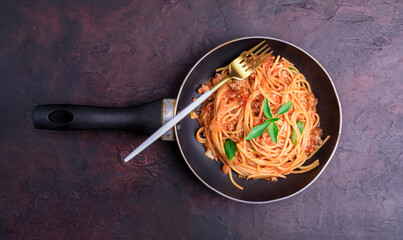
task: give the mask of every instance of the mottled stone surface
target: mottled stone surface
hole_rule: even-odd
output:
[[[403,239],[403,108],[403,3],[399,1],[323,1],[317,0],[255,1],[39,1],[0,1],[0,239],[383,239]],[[307,50],[322,63],[334,80],[343,107],[343,131],[337,152],[323,175],[304,192],[290,199],[266,205],[246,205],[223,198],[200,183],[187,168],[175,143],[157,142],[127,166],[119,164],[121,157],[147,137],[136,133],[120,131],[88,131],[64,132],[35,130],[32,125],[32,110],[37,104],[54,103],[84,104],[102,106],[128,106],[140,104],[164,97],[175,97],[181,83],[189,69],[204,53],[221,43],[234,38],[252,35],[264,35],[287,40]]]

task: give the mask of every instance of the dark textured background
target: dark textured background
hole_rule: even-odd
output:
[[[403,75],[403,6],[402,1],[278,1],[90,1],[0,1],[0,239],[261,239],[401,239],[403,235],[403,133],[402,87]],[[343,130],[338,150],[322,176],[304,192],[290,199],[266,205],[250,205],[234,202],[218,195],[200,183],[187,168],[175,143],[157,142],[130,164],[120,165],[121,157],[147,137],[139,134],[121,131],[98,131],[64,132],[36,130],[32,125],[32,110],[37,104],[56,103],[84,104],[102,106],[128,106],[140,104],[164,97],[175,97],[185,75],[198,58],[217,45],[231,39],[251,35],[262,35],[280,38],[302,47],[319,60],[332,76],[341,100],[343,111]]]

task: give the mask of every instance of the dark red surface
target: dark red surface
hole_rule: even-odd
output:
[[[0,1],[0,239],[270,239],[400,239],[403,235],[403,156],[402,152],[403,132],[402,86],[403,66],[403,4],[399,1],[342,1],[308,1],[199,1],[43,1]],[[304,192],[287,200],[265,205],[246,205],[223,198],[200,183],[187,168],[175,143],[157,142],[129,164],[121,165],[121,158],[147,137],[135,133],[120,131],[89,131],[63,132],[36,130],[32,125],[32,110],[37,104],[63,103],[105,106],[128,106],[140,104],[164,97],[175,97],[185,75],[198,58],[212,48],[230,39],[252,35],[262,35],[280,38],[304,48],[320,61],[334,80],[343,107],[343,130],[338,150],[322,176]]]

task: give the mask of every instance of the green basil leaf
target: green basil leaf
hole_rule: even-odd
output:
[[[264,104],[263,109],[264,107],[264,113],[266,117],[270,119],[271,118],[273,118],[273,114],[272,116],[270,108],[267,98],[264,99]]]
[[[269,128],[269,133],[273,141],[273,142],[277,144],[278,128],[278,126],[273,122],[274,123],[270,123]]]
[[[305,125],[305,123],[298,120],[297,122],[297,126],[301,134],[302,134],[304,125]]]
[[[249,133],[246,138],[246,140],[250,140],[255,138],[263,134],[263,133],[267,128],[270,125],[268,124],[270,123],[266,122],[260,125],[255,126]]]
[[[270,119],[269,119],[265,122],[275,122],[281,119],[279,118],[272,118]]]
[[[297,70],[295,68],[291,67],[289,67],[289,70]]]
[[[225,150],[227,158],[229,159],[232,164],[232,160],[235,156],[237,151],[236,143],[233,141],[229,139],[227,139],[225,143]]]
[[[292,129],[291,138],[292,143],[295,145],[296,145],[297,141],[297,136],[294,130],[295,129]],[[298,120],[297,122],[297,126],[301,134],[302,134],[304,125],[305,125],[305,123]]]
[[[287,112],[291,108],[292,104],[291,102],[288,102],[286,103],[282,106],[280,108],[277,113],[277,117],[278,116],[282,114]]]
[[[256,153],[256,151],[252,146],[252,150]]]
[[[297,141],[297,136],[293,128],[291,135],[291,140],[294,145],[296,145]]]

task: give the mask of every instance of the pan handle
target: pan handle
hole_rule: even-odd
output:
[[[162,125],[164,108],[166,99],[162,99],[141,106],[133,107],[119,108],[97,107],[77,105],[62,105],[58,104],[54,105],[40,105],[35,108],[33,114],[33,123],[35,127],[39,129],[62,130],[78,130],[101,129],[130,130],[145,134],[150,135],[158,129]]]

